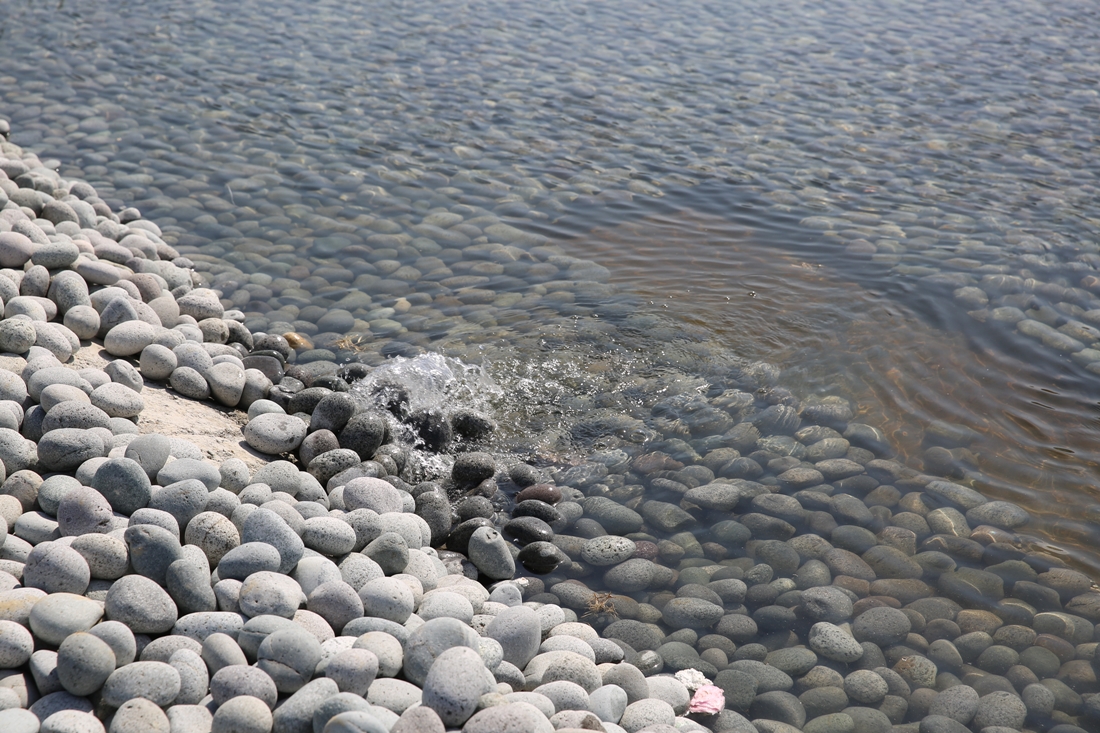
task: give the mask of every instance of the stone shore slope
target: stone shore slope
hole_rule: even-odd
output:
[[[0,527],[0,729],[7,733],[381,733],[620,732],[731,731],[742,733],[1001,733],[1012,729],[1072,733],[1099,729],[1100,691],[1096,665],[1100,597],[1090,579],[1051,554],[1027,548],[1014,531],[1030,520],[1024,509],[891,461],[881,433],[853,421],[851,405],[834,398],[804,403],[753,374],[719,396],[675,395],[653,404],[651,420],[667,437],[600,448],[574,464],[544,471],[522,463],[503,467],[479,446],[496,426],[473,412],[414,411],[401,384],[366,392],[354,386],[372,371],[365,364],[299,363],[283,335],[250,333],[243,321],[135,209],[114,213],[87,183],[65,180],[14,145],[0,141]]]

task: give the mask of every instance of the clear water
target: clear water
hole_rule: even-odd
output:
[[[840,394],[858,404],[857,419],[884,428],[902,457],[920,467],[928,424],[937,419],[967,426],[979,433],[964,461],[979,489],[1021,503],[1035,514],[1034,541],[1100,570],[1093,510],[1097,493],[1098,380],[1087,351],[1044,343],[1020,318],[1058,328],[1086,348],[1096,343],[1100,252],[1095,121],[1100,110],[1100,12],[1094,3],[982,2],[697,3],[611,2],[216,2],[62,0],[58,4],[8,0],[0,33],[0,114],[12,122],[13,141],[55,162],[62,175],[87,179],[115,206],[138,206],[259,326],[317,335],[317,312],[343,307],[356,318],[354,349],[318,342],[335,356],[383,363],[386,357],[439,354],[483,368],[502,390],[514,448],[564,455],[579,435],[570,425],[644,413],[655,396],[706,390],[730,371],[760,359],[780,366],[782,384],[803,395]],[[421,227],[427,215],[454,211],[481,230],[464,239]],[[619,434],[646,427],[622,418]]]

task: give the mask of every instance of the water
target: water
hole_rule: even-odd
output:
[[[883,428],[901,457],[919,469],[936,419],[970,427],[977,439],[940,470],[966,474],[988,495],[1020,502],[1036,515],[1033,540],[1085,567],[1100,569],[1092,511],[1096,490],[1099,353],[1091,353],[1100,320],[1095,118],[1100,109],[1100,25],[1094,3],[876,3],[854,0],[828,6],[797,2],[681,5],[625,2],[431,3],[140,2],[47,4],[8,0],[0,43],[0,114],[12,121],[13,141],[55,162],[62,175],[88,179],[113,207],[138,206],[259,329],[299,331],[322,350],[313,356],[373,362],[434,353],[479,366],[501,387],[502,447],[553,458],[608,435],[636,436],[656,395],[705,393],[732,371],[762,360],[782,367],[781,384],[804,396],[842,395],[855,403],[857,419]],[[327,338],[317,319],[339,307],[354,323]]]

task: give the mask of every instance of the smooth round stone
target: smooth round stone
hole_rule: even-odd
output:
[[[13,231],[0,232],[0,267],[11,268],[22,268],[25,263],[30,260],[36,249],[35,243],[24,234]]]
[[[929,715],[936,715],[945,716],[965,725],[969,724],[977,711],[980,696],[976,690],[968,685],[957,685],[937,693],[928,710]]]
[[[722,607],[699,598],[683,597],[671,599],[662,609],[663,621],[669,626],[675,629],[688,628],[708,628],[712,626],[726,614]]]
[[[48,716],[42,722],[39,733],[105,733],[105,729],[102,723],[92,713],[76,710],[62,710]]]
[[[403,512],[403,502],[402,493],[391,484],[381,479],[368,477],[359,477],[351,480],[345,485],[343,497],[346,510],[351,511],[358,509],[369,509],[381,514],[389,512]]]
[[[473,616],[473,606],[467,598],[457,593],[436,590],[426,595],[417,610],[417,615],[426,621],[431,619],[445,617],[454,618],[467,624],[471,623]]]
[[[628,704],[627,694],[620,686],[613,684],[605,684],[591,693],[589,697],[588,708],[598,716],[602,722],[618,723]]]
[[[329,516],[319,516],[305,520],[301,536],[306,547],[331,557],[343,555],[353,550],[356,540],[355,532],[350,525],[338,518]]]
[[[661,724],[662,725],[672,726],[675,720],[675,713],[671,705],[665,701],[650,698],[631,703],[625,710],[618,724],[628,733],[635,733],[649,726]]]
[[[445,725],[455,727],[463,725],[476,710],[480,697],[495,689],[495,681],[484,665],[478,652],[467,647],[454,647],[442,652],[433,663],[424,682],[422,704],[436,712]]]
[[[210,733],[270,733],[274,720],[270,707],[265,701],[253,696],[241,695],[230,699],[218,707],[213,716],[211,724]]]
[[[324,671],[325,676],[335,681],[341,692],[348,692],[361,696],[365,695],[378,673],[379,661],[374,653],[366,649],[357,649],[353,648],[341,652],[332,657],[325,666]]]
[[[198,322],[208,318],[222,318],[224,314],[224,308],[221,304],[217,293],[211,289],[203,288],[197,288],[177,299],[181,315],[190,315]]]
[[[373,540],[362,550],[362,554],[377,563],[382,570],[388,575],[396,574],[404,571],[409,562],[409,553],[408,544],[405,538],[396,532],[384,532]]]
[[[349,621],[363,616],[363,603],[356,590],[350,585],[342,580],[332,580],[316,586],[308,596],[307,609],[320,615],[332,627],[335,632],[339,633]]]
[[[104,703],[117,708],[130,699],[139,698],[147,699],[162,707],[167,706],[176,698],[180,691],[181,682],[179,672],[168,663],[152,661],[141,661],[120,667],[111,673],[103,687],[102,698]]]
[[[57,653],[57,670],[60,683],[71,695],[86,696],[101,688],[116,667],[116,660],[114,652],[110,645],[95,635],[81,632],[73,634],[66,638],[59,647]]]
[[[310,681],[322,656],[321,644],[313,634],[299,627],[278,630],[267,636],[259,646],[256,666],[268,674],[281,694],[293,693]]]
[[[857,670],[845,677],[843,689],[850,699],[860,704],[869,705],[876,705],[882,702],[889,690],[887,683],[881,676],[870,670]]]
[[[185,543],[201,548],[211,567],[217,567],[226,554],[240,545],[239,531],[229,518],[217,512],[207,511],[198,514],[188,523],[185,532]],[[273,568],[264,568],[277,570],[281,564],[281,556],[278,564]],[[219,577],[223,579],[227,576],[222,574],[219,567]]]
[[[168,716],[161,708],[152,702],[143,698],[136,698],[127,701],[117,709],[111,722],[110,733],[171,733],[172,726]]]
[[[90,399],[87,393],[75,386],[64,384],[52,384],[45,387],[40,393],[39,402],[42,407],[47,413],[55,406],[66,401],[77,401],[90,404]]]
[[[169,462],[158,471],[157,480],[160,485],[165,487],[178,482],[193,479],[201,481],[209,492],[216,489],[221,481],[221,474],[217,467],[206,461],[187,458],[177,458],[176,460]]]
[[[404,623],[413,612],[415,605],[412,592],[406,584],[394,578],[378,578],[368,582],[359,590],[359,595],[363,602],[364,614],[385,619],[399,623]]]
[[[7,353],[22,354],[28,351],[37,339],[37,333],[32,321],[20,319],[10,319],[0,322],[0,350]]]
[[[266,413],[258,416],[248,422],[243,429],[244,437],[251,447],[261,452],[274,455],[292,452],[299,446],[306,435],[308,426],[298,418],[291,415],[282,415],[274,413]]]
[[[210,389],[206,380],[199,371],[187,366],[178,366],[172,372],[169,378],[169,384],[173,390],[186,397],[197,400],[204,400],[210,397]]]
[[[102,456],[106,453],[103,439],[93,431],[73,428],[63,428],[47,432],[39,442],[37,448],[38,460],[47,471],[67,472],[75,469],[88,460]]]
[[[404,655],[402,643],[397,637],[384,631],[367,631],[356,639],[353,648],[368,650],[375,654],[379,662],[378,675],[382,677],[393,677],[401,670],[404,659]],[[395,624],[396,628],[390,629],[396,633],[408,633],[404,627]]]
[[[372,708],[372,704],[362,698],[346,693],[338,693],[319,703],[313,712],[312,720],[313,730],[325,730],[331,719],[341,714],[357,712],[368,714]],[[374,691],[374,699],[396,706],[403,699],[407,705],[413,705],[408,684],[397,680],[386,680],[386,682],[395,683],[386,686],[378,685],[378,689]],[[372,692],[368,691],[368,700]]]
[[[74,428],[87,430],[93,428],[109,428],[110,422],[110,416],[97,406],[77,401],[67,401],[54,406],[47,414],[42,423],[42,431],[47,432],[62,428]]]
[[[208,669],[197,651],[187,648],[180,648],[170,655],[168,662],[180,674],[181,688],[173,704],[198,704],[205,696],[208,690],[209,676]]]
[[[852,633],[856,640],[873,642],[881,647],[885,647],[903,641],[911,629],[911,623],[909,619],[904,613],[897,609],[886,607],[877,607],[869,610],[859,615],[852,624]]]
[[[162,527],[150,524],[136,524],[126,529],[123,536],[130,552],[131,563],[136,573],[151,579],[159,584],[164,583],[169,566],[182,557],[182,550],[178,537],[170,531]]]
[[[34,640],[30,632],[23,626],[13,621],[7,620],[0,620],[0,668],[9,669],[20,667],[29,660],[34,649]]]
[[[87,589],[90,579],[90,570],[82,555],[69,547],[56,542],[38,544],[29,554],[23,569],[23,584],[27,587],[38,588],[49,593],[65,593],[82,594]]]
[[[537,613],[525,606],[515,606],[503,610],[495,616],[486,628],[486,635],[500,643],[503,650],[503,659],[521,669],[538,653],[542,637],[542,625]]]
[[[1023,701],[1015,694],[1004,691],[994,691],[980,698],[972,722],[973,727],[979,730],[994,726],[1020,730],[1027,715],[1027,709]]]
[[[164,633],[171,629],[177,620],[177,607],[167,592],[153,580],[140,575],[129,575],[115,580],[107,594],[104,609],[109,619],[122,622],[135,633],[150,634]]]
[[[155,491],[151,496],[149,506],[171,514],[176,519],[178,526],[185,527],[196,516],[204,510],[209,500],[209,491],[204,483],[197,479],[184,479],[164,486]]]
[[[141,320],[129,320],[119,323],[110,329],[104,337],[104,348],[114,356],[130,356],[141,353],[148,346],[153,343],[157,335],[156,327]]]
[[[275,572],[258,572],[251,575],[243,582],[240,593],[239,604],[241,612],[250,617],[262,615],[272,615],[291,618],[305,599],[302,589],[295,580]]]
[[[8,733],[37,733],[40,729],[40,722],[37,716],[28,710],[20,708],[11,708],[0,711],[0,726]]]
[[[808,637],[808,646],[815,652],[821,656],[834,661],[845,663],[855,662],[863,656],[864,650],[858,641],[845,631],[831,623],[825,622],[818,622],[811,627]]]
[[[160,344],[150,343],[141,350],[139,360],[139,365],[142,376],[148,379],[162,381],[167,380],[179,364],[174,352],[166,346]]]
[[[65,310],[62,323],[68,328],[82,341],[89,341],[97,336],[101,323],[100,317],[97,311],[89,305],[76,305]]]
[[[653,562],[639,558],[633,558],[614,567],[604,575],[604,581],[610,589],[625,593],[633,593],[647,588],[653,580],[655,566]]]
[[[581,559],[588,564],[600,567],[614,565],[623,562],[633,556],[637,546],[633,541],[626,538],[612,535],[606,535],[587,540],[581,548]]]
[[[542,712],[532,704],[525,702],[515,702],[502,705],[496,705],[477,712],[467,722],[463,727],[463,733],[501,733],[501,731],[531,731],[531,733],[553,733],[554,729]]]
[[[470,560],[479,571],[488,578],[495,580],[503,580],[512,578],[515,573],[515,562],[504,538],[499,532],[489,527],[480,527],[470,536],[468,554]]]
[[[101,493],[88,486],[78,486],[66,492],[57,504],[56,515],[62,537],[75,537],[92,533],[105,533],[111,529],[113,514],[111,505]]]
[[[1028,512],[1017,505],[1009,502],[999,501],[991,501],[969,509],[965,515],[966,520],[973,526],[984,525],[990,525],[1004,529],[1013,530],[1030,522],[1030,516]]]
[[[272,546],[264,542],[249,542],[231,549],[223,555],[217,566],[219,579],[234,579],[243,581],[254,573],[264,571],[274,572],[279,570],[281,559],[279,552]]]
[[[231,699],[241,696],[251,696],[262,700],[269,710],[274,708],[278,696],[278,692],[274,682],[268,674],[258,667],[235,665],[221,668],[210,679],[210,693],[215,703],[221,705]]]
[[[92,405],[102,410],[111,417],[133,418],[138,416],[145,405],[140,394],[127,386],[116,382],[110,382],[94,389],[90,396]]]
[[[91,629],[99,620],[104,612],[103,606],[99,603],[83,596],[67,593],[54,593],[38,600],[30,610],[29,619],[29,626],[35,637],[51,645],[59,645],[71,634]]]
[[[244,391],[246,382],[246,377],[244,369],[238,365],[231,363],[220,363],[214,365],[204,373],[210,388],[211,393],[217,402],[234,408],[240,401]]]
[[[287,573],[298,563],[304,551],[304,544],[298,534],[275,512],[264,508],[259,508],[248,515],[241,527],[241,542],[266,542],[279,551],[282,562],[278,572]]]

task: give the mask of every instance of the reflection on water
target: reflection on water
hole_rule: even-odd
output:
[[[1019,503],[1035,515],[1033,541],[1081,565],[1100,568],[1094,507],[1100,496],[1096,483],[1100,461],[1100,403],[1095,399],[1096,377],[1075,368],[1071,360],[1035,362],[1023,336],[993,344],[984,325],[965,317],[937,326],[897,297],[888,298],[845,275],[842,263],[808,262],[775,246],[763,232],[688,209],[598,230],[573,241],[570,246],[609,266],[615,283],[635,291],[678,320],[713,330],[722,345],[745,359],[783,364],[782,382],[800,395],[841,394],[857,404],[856,420],[882,428],[906,463],[934,474],[969,480],[991,497]],[[973,442],[946,455],[932,424],[937,420],[971,429]],[[1065,549],[1047,546],[1048,539]]]

